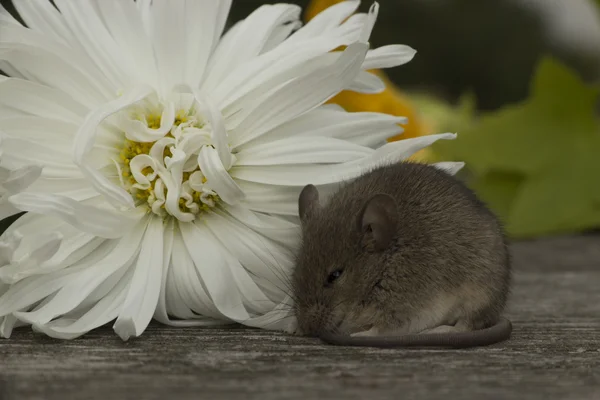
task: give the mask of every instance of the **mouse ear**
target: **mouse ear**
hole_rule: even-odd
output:
[[[314,185],[310,184],[304,187],[299,196],[298,204],[299,208],[299,215],[302,222],[306,221],[306,220],[312,216],[319,206],[319,193],[317,188]]]
[[[397,206],[395,200],[390,196],[386,194],[376,194],[366,202],[358,216],[357,224],[358,229],[365,234],[366,238],[373,242],[376,250],[381,251],[385,250],[390,244],[396,233],[398,218]]]

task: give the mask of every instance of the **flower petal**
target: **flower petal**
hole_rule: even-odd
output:
[[[92,184],[97,191],[116,203],[131,208],[135,206],[132,198],[129,193],[122,188],[114,185],[101,173],[92,167],[86,157],[91,152],[94,145],[94,140],[98,133],[98,127],[105,119],[128,106],[141,100],[153,93],[153,89],[148,86],[136,86],[126,94],[104,105],[88,115],[81,126],[76,136],[73,150],[75,162],[89,179]]]
[[[183,237],[180,229],[177,229],[174,245],[174,251],[170,260],[172,269],[172,274],[169,278],[175,281],[176,292],[177,291],[183,304],[176,305],[180,311],[186,309],[184,314],[191,314],[187,319],[208,318],[213,321],[220,321],[222,325],[230,322],[217,308],[213,302],[204,284],[201,279],[201,267],[195,264],[185,245]],[[170,300],[169,306],[175,306]],[[170,297],[171,301],[175,297]]]
[[[300,223],[295,212],[297,222],[292,222],[282,218],[251,211],[241,206],[228,206],[223,209],[237,221],[250,229],[271,240],[279,244],[293,252],[297,251],[297,246],[300,240]],[[301,188],[296,190],[298,194]],[[297,202],[298,196],[295,196]]]
[[[126,271],[125,275],[121,277],[110,291],[83,315],[76,319],[64,318],[60,318],[45,324],[34,324],[35,330],[42,332],[50,337],[60,339],[74,339],[115,319],[118,315],[127,294],[127,290],[130,284],[133,273],[133,268]]]
[[[140,246],[135,244],[140,238],[134,234],[119,241],[113,252],[109,253],[105,258],[86,268],[74,276],[60,288],[48,303],[34,311],[24,312],[16,312],[15,316],[21,320],[33,325],[44,325],[56,318],[64,315],[74,310],[90,297],[97,290],[101,288],[103,292],[101,298],[109,292],[121,281],[137,255]]]
[[[84,204],[64,196],[50,194],[36,193],[19,193],[10,198],[11,203],[17,208],[23,211],[34,212],[42,214],[55,216],[63,220],[81,230],[104,238],[117,238],[122,236],[128,232],[142,217],[145,211],[141,210],[131,210],[126,213]]]
[[[327,53],[344,45],[348,45],[358,40],[361,29],[367,18],[363,13],[353,17],[345,23],[324,35],[297,40],[298,34],[303,28],[276,47],[242,63],[225,77],[218,80],[209,77],[202,86],[203,92],[210,92],[216,104],[223,110],[226,117],[230,117],[239,114],[239,110],[245,110],[239,103],[243,103],[242,97],[248,102],[259,96],[276,88],[280,85],[298,77],[309,74],[311,70],[320,66],[318,59],[331,59],[332,55]],[[224,37],[223,45],[227,44],[230,39],[229,33]],[[234,26],[230,31],[234,32],[240,28],[241,23]]]
[[[366,71],[361,71],[358,75],[356,79],[345,89],[347,90],[357,92],[357,93],[374,94],[380,93],[385,90],[385,84],[381,78],[374,74]]]
[[[200,152],[197,160],[202,172],[207,177],[207,184],[216,192],[223,201],[229,204],[235,204],[244,198],[244,194],[236,183],[231,177],[228,172],[224,167],[219,157],[217,150],[208,146],[204,146]]]
[[[229,254],[229,266],[241,295],[246,309],[252,314],[262,314],[272,309],[276,304],[266,295],[267,291],[274,298],[281,302],[284,294],[276,279],[281,280],[276,274],[280,271],[273,261],[273,254],[270,258],[265,254],[258,254],[251,249],[262,241],[257,234],[245,228],[239,224],[234,224],[217,214],[213,214],[205,221],[208,228],[212,233],[223,245],[228,245],[221,248]],[[266,251],[269,241],[265,238],[262,243]],[[271,247],[270,248],[278,253],[282,253]]]
[[[128,84],[128,78],[136,76],[136,68],[127,52],[123,52],[111,34],[106,28],[95,2],[83,1],[55,0],[55,4],[60,11],[64,21],[81,44],[81,48],[85,50],[88,56],[114,86],[120,88]],[[105,2],[112,0],[101,0]]]
[[[406,159],[419,150],[428,146],[440,139],[453,139],[457,136],[453,134],[440,134],[418,137],[389,143],[376,150],[372,155],[360,160],[333,165],[322,165],[269,166],[233,167],[230,171],[232,177],[252,182],[285,186],[303,186],[307,184],[322,185],[344,181],[355,177],[376,166],[388,163],[398,162]]]
[[[269,142],[258,146],[247,146],[236,155],[236,166],[256,166],[298,164],[328,164],[352,161],[370,155],[374,150],[344,140],[326,137],[292,137]]]
[[[159,301],[154,316],[157,321],[172,326],[210,326],[227,324],[229,322],[222,319],[209,318],[213,316],[223,318],[213,305],[200,280],[194,264],[184,245],[181,235],[173,220],[169,220],[165,228],[163,259],[163,271]],[[180,319],[172,320],[169,315]]]
[[[217,45],[222,34],[224,27],[231,5],[231,0],[222,1],[204,0],[193,0],[185,2],[186,32],[186,37],[193,41],[195,45],[187,47],[185,60],[187,61],[184,71],[184,82],[197,89],[204,78],[211,54]]]
[[[291,39],[294,41],[298,41],[320,36],[338,26],[355,12],[358,8],[360,4],[360,0],[352,0],[348,1],[342,1],[327,8],[316,15],[305,24],[302,28],[295,32]]]
[[[256,104],[242,122],[229,133],[234,146],[238,146],[252,139],[257,137],[273,128],[317,107],[336,94],[353,81],[359,71],[367,50],[367,45],[363,43],[353,43],[342,52],[334,57],[331,63],[308,75],[285,84],[281,88],[261,99],[255,99]]]
[[[363,67],[365,69],[380,69],[396,67],[410,62],[414,57],[416,53],[416,50],[406,45],[387,45],[389,46],[384,46],[371,50],[367,53]]]
[[[126,62],[134,67],[134,71],[128,70],[129,74],[135,71],[135,77],[138,81],[154,85],[158,84],[158,73],[154,56],[154,51],[151,40],[146,34],[142,17],[134,2],[130,1],[110,0],[107,1],[104,0],[95,2],[103,18],[106,28],[114,39],[114,42],[121,47],[123,56],[130,56]]]
[[[449,174],[454,175],[464,167],[465,163],[463,162],[438,162],[431,165],[443,170]]]
[[[113,328],[118,335],[124,340],[128,340],[132,336],[140,336],[150,322],[155,311],[159,300],[163,265],[163,239],[164,227],[162,219],[151,217],[142,240],[140,252],[135,266],[135,270],[128,291],[127,296]]]
[[[233,321],[239,322],[251,317],[243,305],[243,301],[240,293],[232,284],[235,280],[224,252],[226,251],[207,228],[195,223],[179,224],[184,243],[197,268],[201,278],[216,308],[225,316]]]
[[[63,17],[57,9],[47,0],[31,0],[27,1],[17,1],[12,3],[29,28],[37,32],[42,33],[55,40],[66,43],[75,43],[76,40],[68,26],[66,25]]]
[[[23,260],[19,259],[17,263],[13,263],[0,268],[0,280],[13,284],[19,281],[32,276],[45,274],[62,269],[77,262],[100,246],[105,239],[96,237],[85,233],[78,233],[69,236],[61,240],[60,247],[53,256],[42,260],[42,262],[35,263],[28,260],[27,264],[23,266]]]
[[[35,115],[44,118],[59,119],[76,123],[80,123],[87,113],[88,109],[61,90],[48,87],[41,84],[20,79],[8,78],[0,76],[0,107],[3,117],[7,117],[21,115]]]
[[[187,38],[185,24],[186,19],[184,1],[173,2],[172,0],[153,0],[150,10],[151,36],[160,79],[158,83],[161,95],[169,92],[173,86],[184,82],[184,70],[186,66],[182,60],[186,60],[186,53],[188,46],[188,40],[192,38]]]
[[[217,84],[226,80],[227,76],[237,68],[242,67],[245,62],[261,54],[273,35],[277,33],[279,28],[288,23],[298,21],[301,10],[298,6],[289,4],[276,4],[272,5],[262,5],[254,11],[245,19],[237,24],[227,32],[217,47],[211,59],[202,89],[203,92],[213,92]]]
[[[404,124],[408,122],[407,118],[394,116],[388,114],[369,112],[358,112],[350,113],[330,107],[319,107],[277,127],[236,149],[242,151],[248,147],[266,145],[270,142],[286,138],[302,137],[312,141],[312,137],[328,137],[342,139],[363,146],[372,147],[400,133],[404,130],[397,124]]]
[[[71,281],[77,274],[104,258],[114,247],[113,241],[105,241],[99,248],[92,252],[79,263],[70,267],[39,276],[34,276],[20,281],[10,287],[0,298],[0,316],[7,315],[29,307],[55,293]]]
[[[262,303],[254,305],[258,312],[264,313],[270,311],[275,305],[283,300],[291,291],[289,279],[294,263],[294,254],[286,248],[244,225],[227,213],[215,215],[207,220],[208,227],[222,243],[227,243],[230,252],[252,276],[252,280],[258,285],[254,290],[259,289],[260,291],[248,298],[251,303]]]
[[[249,210],[271,214],[288,215],[298,215],[298,198],[300,193],[301,187],[293,187],[275,186],[239,180],[238,184],[245,194],[245,199],[239,204]]]
[[[30,166],[32,165],[13,170],[7,171],[0,167],[0,220],[16,214],[21,211],[17,209],[8,201],[9,196],[22,191],[29,187],[32,183],[38,179],[41,174],[42,170],[39,166]]]
[[[17,169],[27,167],[36,164],[43,168],[43,172],[44,176],[52,176],[76,178],[81,177],[81,174],[76,166],[71,161],[70,155],[66,149],[48,147],[48,145],[38,143],[6,136],[2,140],[2,156],[1,165],[11,169]]]
[[[55,88],[59,88],[90,109],[115,95],[117,88],[100,73],[94,64],[84,56],[61,44],[48,39],[42,35],[27,28],[4,24],[0,23],[0,59],[8,62],[16,69],[29,79]]]

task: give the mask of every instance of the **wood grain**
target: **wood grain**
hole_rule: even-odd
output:
[[[75,341],[57,341],[34,334],[28,329],[17,331],[10,340],[0,341],[0,374],[3,380],[4,392],[2,399],[19,400],[108,399],[321,399],[496,399],[585,400],[600,399],[600,236],[591,235],[540,240],[514,244],[515,284],[508,314],[514,325],[514,334],[510,341],[490,347],[466,350],[387,350],[328,347],[315,340],[244,328],[216,329],[173,329],[153,323],[141,338],[124,343],[107,326]]]

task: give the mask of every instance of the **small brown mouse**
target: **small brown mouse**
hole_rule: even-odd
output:
[[[418,163],[403,162],[378,167],[343,185],[333,193],[325,205],[320,204],[319,193],[315,186],[309,184],[302,189],[298,202],[302,231],[302,240],[291,282],[299,334],[319,337],[327,343],[341,345],[387,347],[468,347],[492,344],[509,338],[512,331],[511,322],[501,316],[506,304],[511,282],[511,263],[503,227],[497,218],[475,194],[456,178],[437,167]]]

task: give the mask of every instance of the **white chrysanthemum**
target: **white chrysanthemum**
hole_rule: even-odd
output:
[[[152,318],[170,325],[211,325],[232,322],[272,329],[292,329],[286,285],[299,235],[296,200],[303,185],[311,183],[327,188],[378,163],[401,160],[437,140],[454,138],[451,134],[434,135],[377,146],[400,131],[404,119],[376,113],[349,113],[323,103],[343,89],[374,93],[383,89],[380,79],[364,70],[401,65],[415,55],[411,47],[396,45],[368,50],[368,40],[378,11],[375,4],[368,14],[356,14],[357,0],[335,4],[301,28],[299,7],[286,4],[264,5],[221,36],[232,0],[104,0],[100,1],[56,0],[56,8],[45,0],[14,2],[28,29],[0,8],[0,68],[13,78],[0,78],[0,126],[5,131],[0,166],[7,170],[8,199],[17,210],[28,211],[0,237],[0,334],[7,338],[15,325],[28,325],[55,338],[73,338],[116,319],[114,329],[123,340],[142,333]],[[456,171],[460,163],[442,166]],[[28,176],[15,185],[15,177]]]

